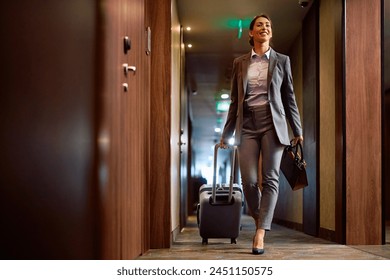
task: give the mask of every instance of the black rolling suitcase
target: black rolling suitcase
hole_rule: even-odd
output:
[[[200,187],[199,194],[199,202],[197,212],[197,219],[200,235],[202,238],[202,244],[208,244],[208,238],[230,238],[231,243],[236,243],[236,239],[239,235],[239,232],[241,228],[241,219],[243,204],[243,196],[241,187],[237,184],[233,183],[234,179],[236,147],[233,147],[230,181],[229,185],[216,184],[217,153],[218,155],[219,144],[216,144],[214,151],[213,185],[205,184]]]

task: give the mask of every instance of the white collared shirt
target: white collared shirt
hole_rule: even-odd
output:
[[[268,93],[267,82],[269,61],[270,49],[261,57],[256,54],[252,48],[251,61],[248,68],[247,79],[247,88],[246,99],[248,106],[252,107],[262,105],[268,103]]]

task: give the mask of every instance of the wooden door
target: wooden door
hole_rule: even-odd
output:
[[[318,112],[318,104],[319,82],[318,61],[319,53],[318,38],[319,34],[318,23],[318,5],[314,3],[305,18],[303,24],[303,51],[304,55],[303,64],[303,86],[304,102],[303,106],[304,126],[304,143],[305,157],[308,164],[307,173],[308,175],[309,187],[303,190],[304,199],[303,204],[303,229],[305,233],[315,236],[317,236],[319,231],[319,204],[318,155],[319,135],[318,122],[319,124]]]
[[[144,127],[147,126],[146,119],[149,112],[145,100],[148,94],[144,89],[145,75],[144,59],[146,55],[144,19],[144,0],[122,0],[122,5],[125,17],[124,20],[125,25],[124,36],[128,36],[130,48],[123,58],[123,63],[127,65],[128,69],[122,73],[123,83],[128,84],[128,88],[127,92],[123,88],[121,108],[122,110],[121,127],[122,132],[121,145],[122,149],[121,153],[124,157],[123,161],[123,180],[121,193],[122,211],[122,259],[130,259],[141,254],[143,241],[142,237],[144,216],[143,209],[143,195],[146,185],[148,160],[145,156],[145,151],[148,147],[147,137],[144,133]]]
[[[99,133],[101,155],[99,168],[102,199],[103,220],[102,224],[103,246],[102,257],[106,259],[131,259],[136,257],[144,251],[144,239],[143,234],[145,217],[143,204],[148,175],[148,162],[147,151],[148,147],[147,126],[148,115],[147,100],[150,92],[145,91],[146,72],[144,18],[144,0],[112,0],[106,2],[101,16],[103,25],[102,36],[102,55],[104,59],[102,66],[102,85],[103,90],[101,108],[102,115]]]

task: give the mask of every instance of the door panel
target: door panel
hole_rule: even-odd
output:
[[[303,190],[304,199],[303,204],[303,229],[305,233],[316,236],[318,235],[319,225],[318,178],[318,129],[317,129],[319,121],[318,116],[318,78],[319,80],[318,65],[319,50],[318,43],[318,6],[314,3],[309,12],[306,16],[303,23],[303,51],[304,55],[303,64],[303,88],[304,102],[303,106],[304,124],[304,142],[305,158],[308,164],[307,173],[310,187]]]
[[[103,55],[104,59],[103,66],[102,85],[103,89],[101,126],[99,134],[101,155],[99,170],[104,176],[100,178],[104,219],[103,226],[103,259],[133,259],[142,253],[144,240],[142,234],[143,230],[144,212],[143,203],[145,187],[148,174],[146,167],[148,159],[145,155],[147,144],[145,132],[148,111],[147,104],[143,99],[148,96],[148,92],[144,92],[144,81],[146,70],[144,66],[144,0],[112,0],[106,2],[103,10],[102,21],[104,27],[103,32]],[[125,52],[124,38],[129,37],[130,48]],[[126,63],[128,67],[134,66],[133,70],[125,71]]]
[[[122,216],[122,259],[130,259],[141,254],[142,242],[142,221],[144,217],[142,209],[142,194],[145,184],[145,177],[144,168],[146,160],[143,155],[143,150],[145,149],[144,140],[142,132],[145,125],[144,120],[144,115],[149,111],[142,107],[142,97],[146,94],[143,90],[144,68],[142,63],[142,59],[145,55],[144,40],[144,0],[122,0],[123,9],[126,11],[124,20],[125,28],[123,35],[127,35],[131,44],[131,48],[123,58],[123,62],[127,64],[129,69],[126,75],[123,70],[124,83],[128,83],[128,92],[122,92],[122,123],[121,127],[123,135],[121,147],[125,155],[123,170],[124,181],[122,185],[123,189],[121,198],[123,203]]]

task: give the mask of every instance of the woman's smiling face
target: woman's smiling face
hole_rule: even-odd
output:
[[[263,17],[258,17],[260,18],[257,18],[254,24],[253,28],[254,29],[249,31],[249,35],[253,38],[254,42],[264,43],[265,42],[269,41],[272,37],[272,30],[271,23],[267,18]]]

